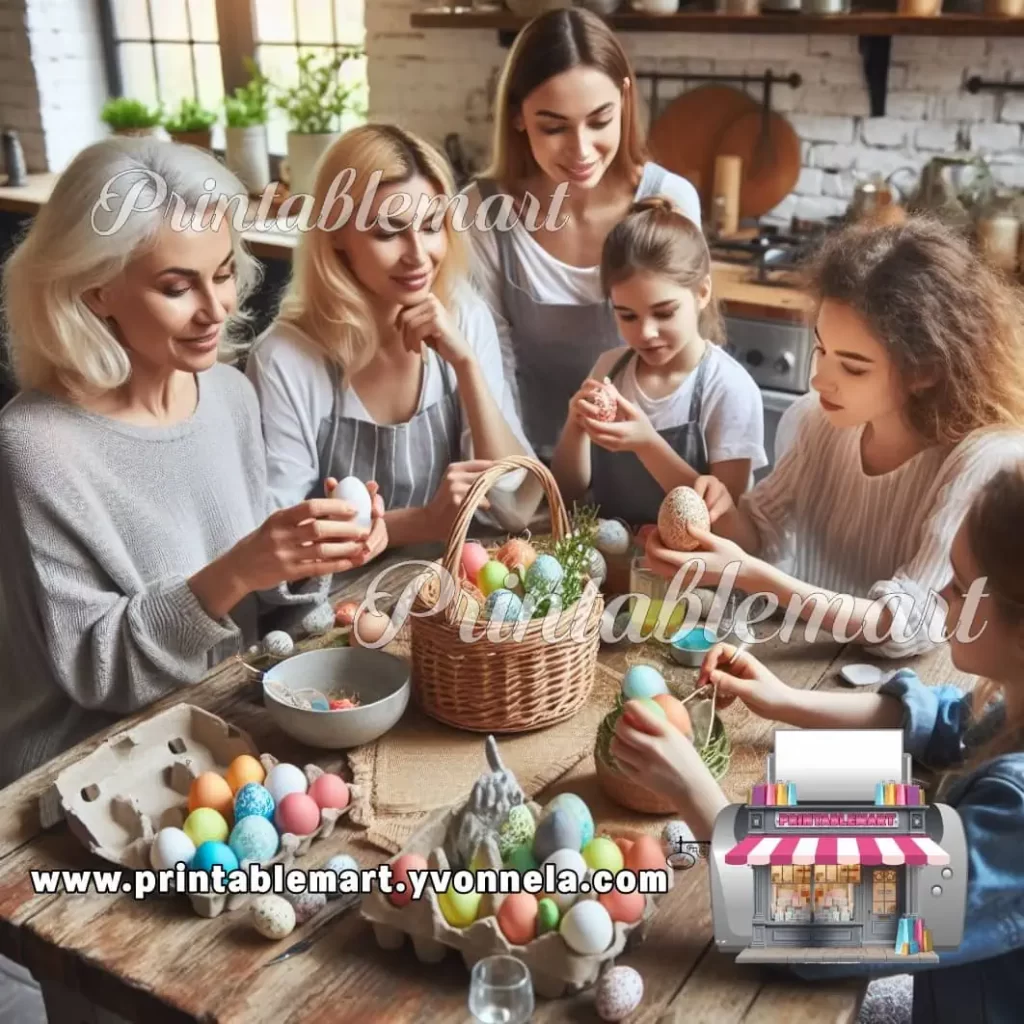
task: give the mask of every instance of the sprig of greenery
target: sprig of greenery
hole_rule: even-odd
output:
[[[346,61],[363,56],[363,51],[357,47],[341,51],[329,61],[317,63],[316,55],[307,54],[299,58],[298,65],[299,77],[297,86],[284,90],[275,104],[289,116],[293,132],[304,134],[322,134],[339,130],[341,117],[347,113],[356,113],[360,108],[357,98],[358,88],[356,83],[343,81],[339,73]]]
[[[184,98],[179,107],[163,124],[170,134],[205,131],[211,128],[217,120],[217,112],[202,107],[196,99]]]
[[[148,128],[160,125],[164,117],[163,107],[151,108],[141,101],[126,97],[115,97],[107,101],[101,111],[100,119],[112,129]]]
[[[560,591],[563,609],[572,607],[580,598],[589,572],[591,554],[596,537],[598,519],[596,509],[591,506],[575,506],[570,518],[571,532],[555,544],[553,554],[562,566],[564,575]]]
[[[272,86],[269,79],[264,75],[259,67],[250,57],[245,57],[244,64],[251,77],[246,84],[237,88],[231,96],[226,97],[224,102],[227,125],[231,127],[242,128],[265,124],[268,120]]]

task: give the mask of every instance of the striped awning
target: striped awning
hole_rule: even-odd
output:
[[[921,866],[950,864],[949,855],[931,839],[925,836],[769,836],[751,835],[742,840],[725,855],[725,864],[734,865],[895,865]]]

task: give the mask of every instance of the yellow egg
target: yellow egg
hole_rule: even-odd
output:
[[[467,894],[459,893],[450,886],[446,891],[438,896],[438,903],[442,913],[448,923],[454,927],[467,927],[475,921],[478,912],[482,897],[480,893],[472,892]]]
[[[190,813],[183,825],[182,829],[197,849],[206,842],[226,842],[229,836],[229,827],[224,817],[218,811],[205,807],[200,807]]]
[[[220,813],[229,822],[233,814],[234,795],[228,782],[216,772],[208,771],[200,774],[191,784],[188,801],[188,808],[191,813],[200,808],[210,808]]]
[[[225,774],[225,780],[234,794],[249,782],[262,784],[266,778],[266,773],[261,763],[254,756],[242,754],[235,758],[229,766]]]
[[[595,870],[606,870],[614,873],[622,870],[624,866],[624,858],[621,850],[611,838],[603,837],[595,837],[582,851],[583,859],[589,867]]]

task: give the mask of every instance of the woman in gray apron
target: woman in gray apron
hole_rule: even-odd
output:
[[[504,70],[496,103],[492,164],[467,191],[475,256],[474,274],[498,324],[508,376],[514,376],[517,399],[527,436],[542,459],[549,461],[564,421],[568,403],[601,353],[622,344],[611,307],[602,293],[598,263],[603,238],[636,199],[659,193],[668,195],[699,225],[700,201],[691,183],[648,160],[641,132],[636,79],[621,45],[603,20],[580,8],[556,10],[532,20],[523,30]],[[530,216],[532,208],[545,216]]]

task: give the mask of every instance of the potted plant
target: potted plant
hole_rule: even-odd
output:
[[[245,59],[245,65],[250,75],[250,80],[225,99],[226,139],[225,163],[234,172],[253,195],[262,194],[271,183],[271,177],[267,131],[268,112],[270,100],[270,83],[250,57]]]
[[[321,156],[342,134],[341,121],[345,113],[359,113],[358,84],[342,80],[341,70],[346,61],[362,56],[362,50],[354,48],[338,53],[332,60],[318,62],[312,53],[301,57],[298,62],[299,80],[295,87],[284,90],[276,104],[288,115],[291,127],[288,136],[288,155],[289,189],[292,195],[311,193],[314,184],[316,164]]]
[[[163,119],[162,108],[151,108],[141,101],[126,97],[116,97],[107,101],[101,112],[101,120],[110,127],[115,134],[126,135],[145,136],[157,134]]]
[[[211,146],[211,129],[217,118],[216,112],[203,108],[196,99],[185,98],[181,102],[178,110],[165,121],[164,125],[173,141],[183,144],[192,145],[209,150]]]

